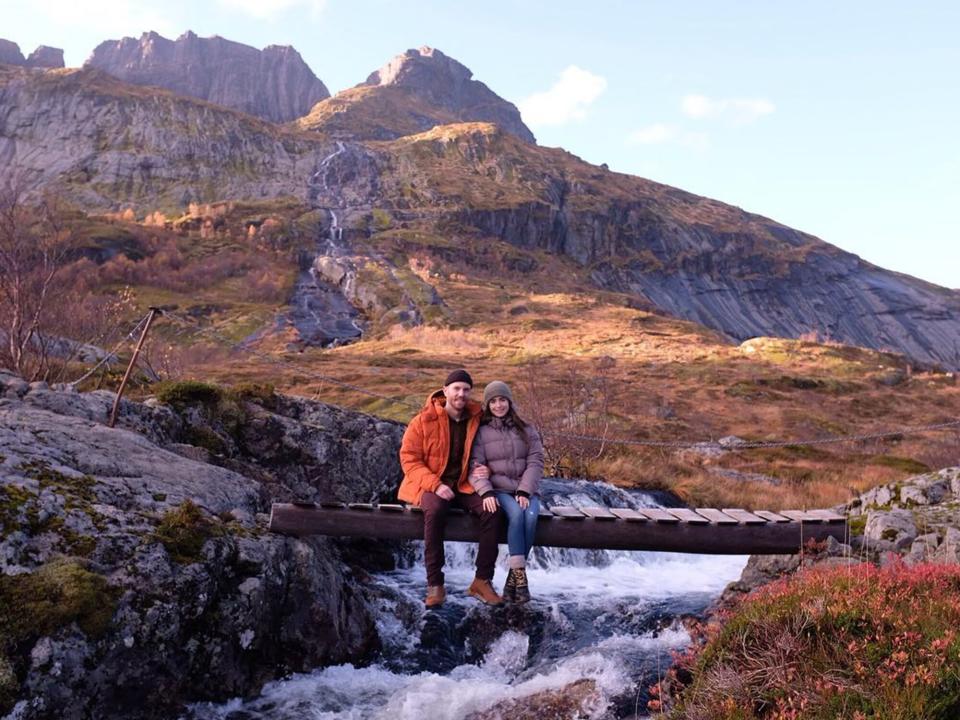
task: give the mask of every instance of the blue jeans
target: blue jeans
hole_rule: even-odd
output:
[[[533,546],[540,504],[538,496],[530,497],[527,509],[523,510],[513,495],[505,492],[496,492],[496,497],[500,506],[508,517],[508,526],[507,535],[509,552],[510,556],[522,556],[526,558]]]

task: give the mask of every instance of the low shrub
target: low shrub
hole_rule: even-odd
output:
[[[960,715],[960,567],[935,565],[907,566],[897,561],[882,569],[869,564],[856,567],[813,569],[761,588],[727,613],[705,642],[682,655],[672,671],[672,681],[686,684],[670,717],[701,720],[767,719],[772,720],[817,720],[881,718],[903,720],[952,720]]]

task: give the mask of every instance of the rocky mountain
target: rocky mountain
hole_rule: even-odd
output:
[[[185,701],[222,700],[254,693],[268,680],[321,665],[362,661],[378,646],[374,602],[364,585],[365,572],[348,546],[321,537],[299,540],[269,533],[267,513],[273,500],[366,501],[392,496],[399,479],[398,449],[402,426],[326,405],[263,393],[228,393],[196,383],[173,389],[164,402],[124,402],[116,430],[104,424],[113,401],[111,393],[80,394],[0,374],[0,714],[27,720],[43,718],[179,718]],[[365,554],[367,564],[378,559],[374,552]]]
[[[410,254],[428,252],[461,259],[493,240],[508,243],[524,255],[511,272],[536,275],[542,266],[531,253],[544,252],[563,259],[597,289],[624,294],[640,304],[704,324],[737,340],[759,335],[795,337],[805,334],[870,348],[896,350],[920,362],[960,368],[960,294],[871,265],[816,238],[744,210],[660,184],[593,166],[562,150],[539,147],[489,123],[456,123],[386,141],[335,140],[289,126],[279,127],[197,100],[145,90],[91,70],[41,74],[9,67],[0,72],[0,182],[28,177],[34,189],[54,190],[90,211],[134,207],[139,212],[231,199],[293,198],[324,213],[317,231],[323,237],[333,222],[346,229],[334,258],[317,263],[317,269],[364,312],[384,304],[371,299],[409,270]],[[421,64],[415,58],[381,70],[359,93],[393,92],[426,104],[427,91],[412,93],[404,83],[419,82]],[[348,110],[359,120],[340,126],[363,135],[382,118],[359,103]],[[415,278],[416,290],[397,289],[398,296],[423,295],[434,309],[444,305],[423,276]],[[565,276],[553,274],[545,280],[562,289]],[[431,67],[437,53],[420,58]],[[451,113],[447,106],[435,105],[435,113]]]
[[[87,67],[99,69],[132,84],[165,88],[177,93],[206,100],[275,122],[286,122],[302,116],[317,102],[330,96],[324,83],[317,78],[294,48],[287,46],[269,46],[261,50],[219,37],[202,38],[189,31],[172,41],[154,32],[144,33],[139,40],[130,37],[101,43],[85,63]]]
[[[0,39],[0,64],[7,64],[33,68],[64,68],[63,49],[46,46],[38,46],[26,59],[22,54],[18,44],[8,40]]]
[[[334,137],[361,140],[388,140],[425,131],[437,125],[468,121],[492,122],[504,130],[529,143],[535,143],[534,135],[523,122],[517,107],[497,95],[484,84],[472,78],[472,72],[462,64],[432,47],[407,50],[370,75],[365,82],[318,104],[306,117],[297,122],[300,127],[324,132]]]

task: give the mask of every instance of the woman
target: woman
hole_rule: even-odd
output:
[[[483,396],[483,410],[480,427],[472,447],[470,483],[483,499],[485,510],[493,512],[499,503],[508,517],[509,570],[503,593],[503,598],[509,602],[525,603],[531,599],[525,570],[526,560],[533,545],[540,504],[538,494],[539,485],[543,472],[543,448],[539,434],[535,428],[521,419],[513,406],[512,394],[508,385],[500,380],[486,385]]]

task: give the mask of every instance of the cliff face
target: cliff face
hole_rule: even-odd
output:
[[[400,479],[397,455],[402,426],[313,402],[275,396],[228,402],[184,398],[174,406],[125,402],[116,430],[104,426],[113,396],[59,391],[0,373],[0,715],[15,705],[17,718],[179,718],[185,703],[249,695],[273,678],[327,664],[362,661],[377,647],[376,610],[348,548],[324,538],[296,539],[271,534],[267,529],[270,501],[331,500],[366,502],[392,496]]]
[[[15,180],[62,193],[87,209],[119,207],[129,204],[144,208],[184,207],[186,203],[227,197],[307,196],[309,179],[331,146],[318,139],[300,137],[243,114],[169,93],[126,84],[98,71],[86,69],[39,73],[0,67],[0,182]]]
[[[468,121],[488,122],[529,143],[536,142],[533,135],[523,122],[517,107],[497,95],[484,84],[472,78],[472,72],[465,66],[435,49],[423,47],[406,51],[370,75],[365,82],[315,106],[308,116],[298,122],[302,128],[326,132],[338,138],[388,140],[425,131],[437,125]]]
[[[102,70],[129,83],[166,88],[176,93],[202,99],[276,122],[286,122],[302,116],[317,102],[330,96],[327,88],[313,73],[294,48],[286,46],[268,46],[263,51],[218,37],[200,38],[190,31],[172,41],[153,32],[143,34],[139,40],[130,37],[101,43],[86,62],[85,66]]]

